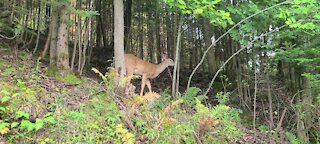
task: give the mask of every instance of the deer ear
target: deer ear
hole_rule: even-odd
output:
[[[167,52],[163,52],[161,55],[161,61],[163,61],[167,59],[168,59],[168,57]]]

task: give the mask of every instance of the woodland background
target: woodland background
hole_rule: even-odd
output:
[[[153,1],[141,0],[123,0],[123,8],[123,47],[115,47],[115,39],[119,38],[114,31],[115,26],[122,26],[114,20],[122,17],[116,17],[114,11],[118,4],[110,0],[4,0],[0,3],[1,65],[1,77],[0,97],[2,101],[0,105],[0,142],[77,142],[103,142],[136,143],[145,141],[175,143],[232,143],[236,142],[251,143],[319,143],[320,139],[320,40],[320,2],[316,0],[277,0],[259,1],[237,0],[157,0]],[[113,65],[113,56],[117,62],[117,51],[122,49],[152,63],[161,63],[161,54],[166,53],[179,64],[174,69],[172,91],[165,90],[161,94],[160,100],[156,100],[155,109],[149,111],[145,105],[149,99],[126,98],[125,100],[113,92],[117,87],[110,77],[116,74],[106,68],[119,65]],[[167,88],[171,81],[167,71],[151,82],[158,92]],[[64,135],[49,135],[46,130],[58,133],[64,129],[68,132]],[[83,77],[102,80],[102,85]],[[71,129],[67,125],[76,121]],[[37,103],[34,108],[30,103]],[[41,91],[44,95],[36,95]],[[36,114],[33,120],[31,114]],[[202,126],[209,126],[207,130]],[[100,79],[97,74],[99,69]],[[111,113],[105,112],[106,108]],[[93,72],[92,67],[96,68]]]

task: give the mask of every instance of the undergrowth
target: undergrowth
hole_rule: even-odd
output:
[[[105,74],[100,73],[97,69],[93,69],[101,78],[103,82],[99,83],[88,78],[78,78],[71,74],[65,77],[59,77],[57,78],[48,76],[46,68],[42,68],[39,60],[33,63],[25,63],[33,60],[27,55],[20,55],[18,64],[13,65],[7,60],[0,59],[0,143],[112,143],[125,143],[129,144],[136,143],[209,143],[207,144],[234,143],[240,141],[243,135],[240,117],[239,116],[239,110],[228,106],[226,104],[230,97],[230,93],[220,93],[217,97],[218,105],[208,108],[203,104],[206,97],[198,94],[201,90],[192,86],[183,93],[174,98],[165,91],[161,94],[155,93],[148,93],[142,97],[137,95],[125,96],[117,94],[119,88],[125,84],[127,80],[135,77],[131,76],[118,80],[116,71],[111,69]],[[297,143],[297,139],[292,134],[288,133],[289,140]],[[114,80],[120,81],[117,84]]]
[[[228,95],[218,97],[221,103],[211,109],[203,105],[202,102],[206,97],[198,94],[201,89],[193,87],[186,90],[186,92],[178,96],[178,98],[174,99],[166,93],[160,95],[156,93],[148,93],[143,97],[135,95],[130,97],[114,96],[119,104],[125,106],[126,108],[120,111],[123,117],[129,117],[131,122],[126,122],[127,125],[133,124],[134,128],[128,128],[128,130],[132,130],[132,133],[135,137],[136,141],[141,142],[164,143],[195,143],[199,142],[206,143],[230,143],[237,142],[241,136],[240,126],[241,126],[238,110],[225,105],[223,102],[227,101]],[[109,87],[113,84],[113,88],[124,83],[122,80],[118,84],[110,83],[111,80],[116,79],[117,74],[113,69],[104,75],[97,70],[93,68],[93,71],[99,74],[105,85]],[[124,78],[125,81],[131,78],[130,76]]]

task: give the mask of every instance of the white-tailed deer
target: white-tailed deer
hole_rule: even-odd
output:
[[[172,59],[165,57],[161,63],[156,65],[143,60],[139,58],[132,54],[125,54],[125,64],[127,75],[137,74],[142,76],[141,87],[140,96],[143,96],[143,91],[146,84],[150,92],[152,92],[151,88],[151,84],[149,79],[152,79],[156,77],[162,72],[164,71],[166,67],[170,66],[174,66],[174,62]]]

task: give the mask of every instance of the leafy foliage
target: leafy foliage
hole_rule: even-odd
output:
[[[241,125],[238,110],[227,105],[229,98],[233,96],[224,89],[224,93],[218,93],[216,97],[219,104],[209,108],[203,105],[206,96],[199,95],[200,89],[195,87],[189,88],[175,99],[165,92],[160,95],[155,93],[143,97],[135,96],[127,98],[115,94],[118,88],[134,77],[129,75],[120,81],[114,68],[103,74],[95,68],[91,69],[101,77],[103,86],[97,85],[88,80],[80,79],[72,74],[54,80],[46,76],[42,70],[40,60],[33,66],[26,64],[10,65],[0,60],[0,134],[7,142],[34,143],[133,143],[137,142],[164,143],[197,143],[201,142],[214,143],[232,143],[238,141],[243,134],[240,130]],[[319,23],[320,17],[319,13],[320,3],[316,0],[292,0],[255,16],[249,19],[230,33],[230,46],[242,45],[240,47],[247,47],[246,58],[236,62],[249,59],[243,63],[249,65],[243,69],[253,73],[253,62],[258,65],[259,72],[264,70],[262,66],[266,62],[258,61],[266,56],[273,59],[276,64],[287,64],[291,73],[290,77],[298,76],[299,86],[294,91],[311,92],[306,94],[311,100],[296,104],[306,97],[296,97],[291,105],[295,108],[301,108],[296,112],[297,119],[306,124],[305,128],[312,128],[305,132],[314,136],[315,141],[319,139],[319,128],[311,124],[318,121],[319,114],[318,110],[320,97],[319,52]],[[209,1],[205,0],[163,0],[165,5],[189,18],[199,18],[199,23],[204,17],[217,26],[226,27],[278,3],[280,0],[258,1],[242,1],[236,4],[232,5],[220,0]],[[15,16],[8,18],[8,12],[0,13],[0,31],[8,31],[19,33],[26,28],[19,25],[27,15],[19,15],[19,13],[28,13],[30,10],[18,3],[12,10]],[[99,14],[95,11],[86,11],[69,6],[70,0],[54,0],[50,3],[54,8],[67,5],[69,12],[80,15],[80,21]],[[134,17],[146,17],[151,26],[142,25],[141,29],[151,30],[154,23],[151,17],[157,17],[157,13],[146,13],[153,11],[153,6],[158,6],[157,2],[153,2]],[[17,61],[28,62],[33,61],[27,52],[20,52],[17,56]],[[304,143],[301,139],[290,133],[286,133],[286,138],[292,143]],[[155,31],[173,31],[174,24],[168,24]],[[272,133],[275,131],[260,127],[261,132]],[[202,29],[195,23],[196,29],[202,38]],[[248,79],[246,92],[250,92],[252,88]],[[227,55],[230,51],[225,48],[220,51]],[[34,22],[26,22],[26,27],[33,26]],[[301,81],[310,83],[304,87],[300,85]],[[98,31],[102,28],[98,26],[91,31]],[[309,107],[314,109],[307,111],[302,108]],[[302,120],[309,119],[314,120],[308,123]],[[217,29],[218,34],[226,29]],[[82,89],[81,94],[74,89]],[[267,35],[261,35],[272,31],[275,31]],[[11,28],[12,21],[15,25]],[[32,110],[33,105],[36,110]],[[104,35],[103,39],[108,38]]]
[[[215,25],[225,27],[229,24],[233,24],[233,22],[231,18],[230,17],[230,13],[218,8],[218,6],[217,5],[221,3],[221,0],[206,1],[200,0],[177,0],[179,1],[171,0],[165,0],[163,1],[171,7],[176,8],[183,14],[190,14],[194,17],[205,17],[209,18],[211,23]]]
[[[0,134],[3,135],[7,135],[10,131],[11,135],[13,134],[18,134],[23,136],[26,135],[31,132],[35,132],[39,130],[44,128],[46,124],[47,125],[53,124],[56,120],[52,117],[51,113],[46,114],[44,118],[37,118],[33,123],[30,119],[30,114],[27,112],[21,111],[17,111],[15,112],[10,109],[8,105],[12,104],[13,99],[12,98],[13,94],[12,96],[8,91],[2,89],[1,94],[5,95],[1,99],[0,107],[1,111],[0,113],[2,116],[2,120],[0,120]]]

